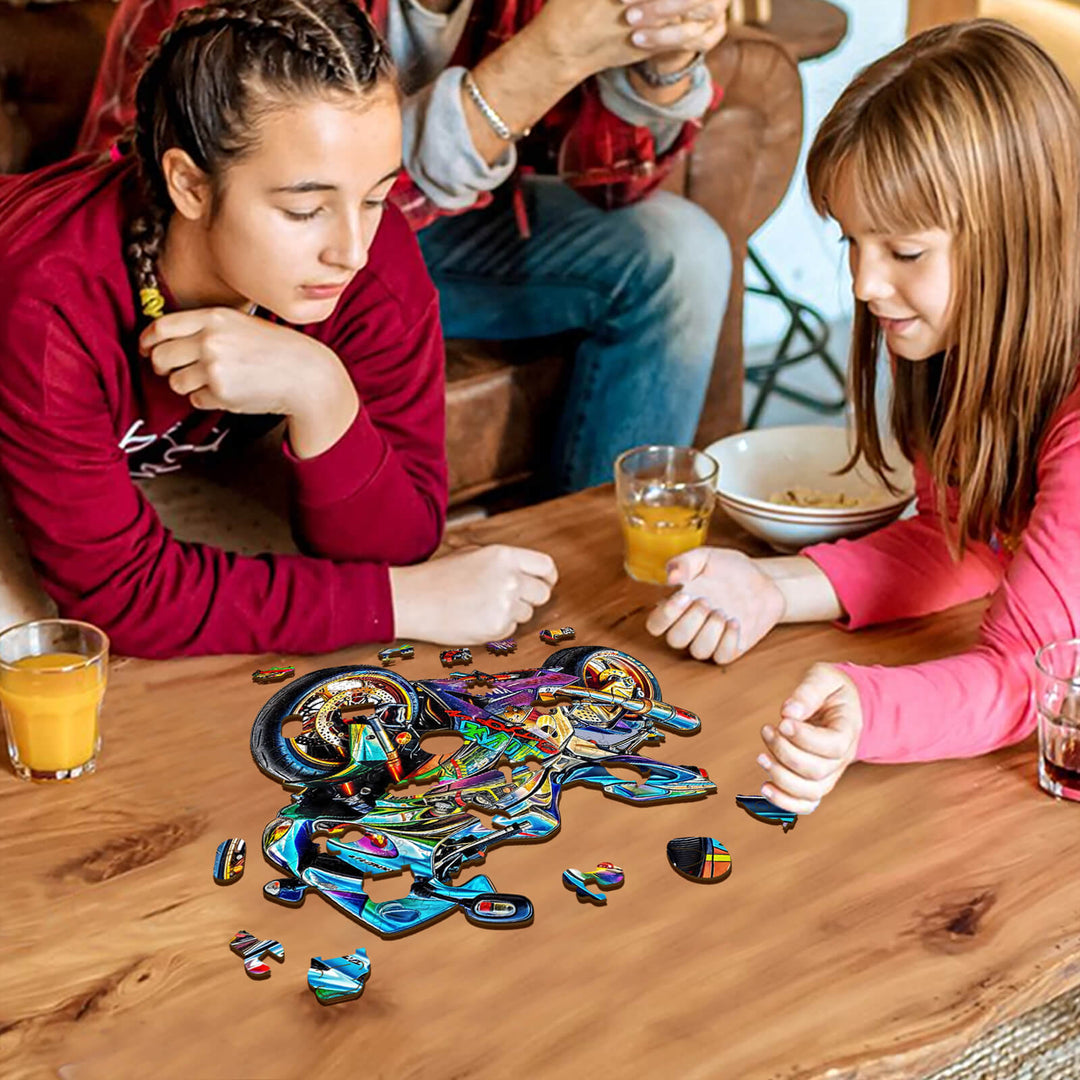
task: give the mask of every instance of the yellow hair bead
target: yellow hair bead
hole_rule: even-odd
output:
[[[149,318],[156,318],[161,316],[164,312],[165,297],[157,287],[139,289],[139,297],[142,313]]]

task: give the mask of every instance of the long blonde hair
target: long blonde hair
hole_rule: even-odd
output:
[[[977,19],[925,31],[870,66],[846,89],[819,128],[808,157],[807,174],[812,202],[824,217],[841,174],[847,177],[879,231],[900,234],[939,228],[952,235],[951,345],[938,363],[896,360],[891,422],[897,442],[909,461],[922,456],[937,486],[940,513],[955,558],[969,540],[989,540],[995,530],[1013,538],[1021,533],[1034,503],[1038,452],[1050,418],[1076,383],[1080,350],[1080,107],[1073,87],[1043,49],[1021,31],[996,20]],[[849,381],[857,421],[853,464],[861,456],[884,478],[887,472],[874,405],[881,331],[866,303],[856,300]],[[945,493],[951,485],[957,489],[956,525],[949,527]]]

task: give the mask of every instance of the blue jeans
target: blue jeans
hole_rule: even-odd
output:
[[[551,488],[565,492],[612,480],[613,459],[626,448],[647,443],[690,445],[693,440],[705,396],[730,285],[732,256],[725,233],[705,211],[681,197],[658,191],[640,203],[610,211],[599,210],[557,179],[530,177],[523,182],[532,235],[527,241],[519,236],[508,190],[499,191],[492,206],[436,222],[418,234],[424,258],[440,294],[443,328],[447,337],[495,340],[521,339],[571,331],[583,332],[575,357],[568,395],[555,436]]]

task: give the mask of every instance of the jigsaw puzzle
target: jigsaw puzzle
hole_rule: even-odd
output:
[[[222,885],[231,884],[241,877],[244,869],[246,850],[246,842],[241,838],[231,838],[222,842],[217,848],[214,862],[213,875],[215,882]]]
[[[267,978],[270,974],[270,968],[264,961],[264,956],[268,954],[280,961],[284,960],[284,949],[280,942],[273,939],[259,939],[245,930],[239,930],[230,941],[230,949],[244,960],[244,969],[250,977],[257,979]]]
[[[785,833],[795,826],[799,816],[793,812],[781,808],[763,796],[737,795],[736,800],[737,805],[746,810],[754,817],[771,824],[780,823]]]
[[[308,985],[320,1003],[327,1004],[353,999],[361,994],[371,969],[371,963],[364,948],[359,948],[353,954],[327,959],[312,957],[307,977]]]
[[[677,838],[669,841],[666,847],[668,860],[674,869],[685,876],[701,882],[714,882],[724,880],[731,872],[731,856],[727,849],[719,841],[709,837],[698,836]]]
[[[606,795],[636,804],[706,796],[716,790],[703,769],[639,757],[638,748],[664,739],[661,728],[691,734],[701,726],[697,716],[662,701],[655,675],[640,660],[611,648],[578,646],[554,652],[541,668],[487,674],[479,671],[414,682],[383,668],[345,666],[310,672],[276,693],[257,714],[251,736],[252,756],[265,773],[294,791],[292,800],[264,830],[263,847],[267,859],[284,874],[263,889],[267,897],[298,905],[311,888],[371,929],[386,936],[412,931],[458,909],[473,923],[491,926],[521,926],[533,918],[532,903],[524,896],[498,892],[485,874],[454,883],[459,872],[502,843],[544,840],[560,828],[559,793],[573,783],[597,787]],[[364,879],[403,871],[413,877],[400,899],[375,902],[365,892]],[[422,747],[425,735],[450,732],[462,736],[465,745],[438,760]],[[635,780],[610,772],[609,766],[629,767],[640,776]],[[298,734],[284,734],[284,721],[301,721]],[[430,784],[401,791],[406,784]]]
[[[610,862],[600,862],[594,870],[586,871],[570,868],[564,871],[562,877],[565,886],[574,890],[577,894],[579,901],[591,901],[598,904],[606,904],[607,897],[605,893],[596,890],[607,890],[621,887],[626,876],[621,868]],[[590,884],[597,887],[590,890]]]

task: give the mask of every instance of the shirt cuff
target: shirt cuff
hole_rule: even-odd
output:
[[[351,425],[333,445],[313,457],[300,459],[293,451],[287,434],[282,443],[282,451],[292,470],[298,500],[305,505],[314,507],[325,506],[346,500],[370,483],[384,465],[389,450],[362,405]]]
[[[654,138],[656,157],[661,156],[673,146],[687,122],[700,119],[710,107],[713,93],[712,81],[707,65],[699,64],[692,73],[689,87],[680,99],[665,105],[656,103],[641,96],[630,81],[626,68],[605,69],[596,76],[601,101],[606,109],[627,123],[639,127],[647,127]]]
[[[442,72],[438,78],[406,100],[403,110],[403,138],[405,167],[416,186],[437,206],[446,210],[463,210],[473,206],[479,193],[494,190],[509,178],[518,163],[514,144],[508,143],[505,153],[491,165],[478,153],[473,143],[462,100],[462,82],[467,70],[463,67],[451,67]]]

